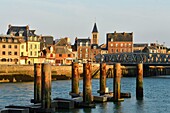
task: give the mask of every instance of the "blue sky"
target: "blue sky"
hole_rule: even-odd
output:
[[[5,34],[7,30],[8,24],[15,25],[29,25],[31,29],[35,29],[37,34],[50,35],[54,36],[55,38],[66,37],[66,36],[71,38],[71,42],[74,42],[75,37],[91,37],[91,33],[93,25],[96,20],[100,36],[99,40],[100,44],[106,42],[106,33],[115,31],[120,32],[134,32],[134,42],[137,43],[154,42],[158,41],[158,43],[163,44],[165,41],[165,45],[170,47],[170,6],[170,0],[1,0],[0,7],[0,33]]]

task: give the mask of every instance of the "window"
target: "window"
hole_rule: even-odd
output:
[[[24,54],[25,53],[21,52],[21,56],[24,56]]]
[[[34,48],[37,49],[37,45],[35,45]]]
[[[8,51],[8,55],[12,55],[12,54],[11,50],[9,53]]]
[[[86,54],[86,58],[88,58],[88,54]]]
[[[68,54],[68,57],[71,57],[71,54]]]
[[[5,51],[4,52],[3,50],[2,55],[5,55]]]
[[[86,42],[86,46],[88,46],[88,42]]]
[[[123,43],[121,43],[121,47],[123,47]]]
[[[30,55],[32,56],[32,51],[30,51]]]
[[[82,58],[82,54],[80,54],[80,58]]]
[[[36,35],[34,38],[34,41],[38,40],[37,39]]]
[[[17,55],[17,52],[14,52],[14,55]]]
[[[113,45],[114,44],[111,44],[111,48]]]
[[[31,42],[32,40],[32,36],[28,39],[30,39]]]
[[[32,49],[32,43],[30,46],[30,49]]]
[[[8,45],[8,48],[11,48],[11,45]]]
[[[96,36],[94,33],[93,38],[97,38],[97,34]]]
[[[62,57],[62,54],[59,54],[59,57]]]
[[[116,44],[116,47],[118,47],[118,44]]]
[[[18,42],[18,40],[16,39],[14,39],[14,42]]]
[[[111,42],[113,42],[113,38],[111,38]]]
[[[86,52],[88,52],[88,48],[86,48]]]
[[[17,49],[17,45],[15,45],[14,48]]]
[[[93,45],[93,49],[96,49],[98,47],[94,46]]]
[[[131,46],[130,42],[129,45],[130,46]]]
[[[53,54],[50,54],[50,57],[53,57]]]
[[[6,39],[4,38],[3,37],[2,42],[6,42]]]
[[[35,51],[34,54],[35,57],[37,55],[37,51]]]
[[[21,48],[24,49],[24,45],[22,45]]]
[[[82,46],[82,42],[80,42],[80,46]]]
[[[2,45],[2,48],[6,48],[6,46],[4,45]]]
[[[1,59],[2,62],[6,62],[6,59],[4,58]]]

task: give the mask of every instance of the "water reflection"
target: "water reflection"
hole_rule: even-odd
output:
[[[144,113],[144,108],[143,110],[144,105],[144,101],[142,100],[136,100],[136,112],[139,112]]]
[[[121,91],[124,92],[130,92],[132,96],[132,97],[128,99],[124,99],[124,102],[118,103],[111,102],[103,103],[96,103],[96,108],[88,109],[83,109],[61,110],[57,110],[56,113],[62,113],[60,112],[71,113],[154,113],[161,113],[159,112],[166,113],[170,113],[170,84],[169,79],[163,79],[160,77],[156,78],[144,78],[144,92],[145,90],[144,100],[136,100],[136,94],[135,96],[136,90],[135,85],[136,78],[122,78],[121,81]],[[33,82],[29,82],[31,83],[0,83],[0,109],[4,108],[6,106],[11,104],[18,105],[29,105],[30,103],[30,99],[32,99],[34,94],[33,93]],[[69,92],[71,91],[71,81],[67,80],[69,81],[53,81],[52,84],[52,98],[58,97],[63,98],[70,98]],[[99,89],[99,81],[96,79],[92,81],[93,85],[93,95],[99,95],[95,92]],[[109,89],[113,88],[113,79],[107,79],[107,87],[109,87]],[[80,80],[80,91],[82,91],[82,80]]]
[[[122,113],[122,111],[121,102],[114,102],[115,107],[113,108],[115,108],[115,112],[113,113]]]

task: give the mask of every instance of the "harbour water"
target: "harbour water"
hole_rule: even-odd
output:
[[[131,98],[127,99],[124,100],[124,102],[118,103],[110,102],[102,103],[98,103],[96,104],[96,108],[88,109],[84,109],[64,110],[60,110],[55,113],[57,113],[61,112],[70,113],[170,113],[170,76],[158,76],[156,77],[150,77],[144,78],[144,99],[142,100],[136,100],[136,78],[131,77],[129,78],[122,78],[121,81],[121,91],[124,92],[130,92],[132,96]],[[31,104],[29,99],[33,99],[34,91],[33,93],[34,83],[32,82],[28,82],[26,83],[0,83],[0,109],[1,109],[8,105],[27,105]],[[66,98],[70,98],[69,93],[71,90],[71,80],[65,80],[61,81],[53,81],[52,84],[52,98],[59,97]],[[98,95],[97,92],[99,88],[99,79],[93,79],[92,82],[93,95]],[[111,92],[113,89],[113,80],[114,79],[111,78],[107,79],[107,86]],[[83,81],[81,79],[80,81],[80,88],[81,92],[83,90],[83,86],[82,85]]]

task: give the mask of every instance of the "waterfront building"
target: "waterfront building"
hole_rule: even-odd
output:
[[[54,45],[54,43],[53,38],[54,40],[53,36],[40,36],[40,50],[46,49],[46,48]]]
[[[92,54],[91,49],[91,39],[89,38],[77,38],[76,36],[74,46],[71,47],[73,47],[73,51],[77,51],[77,55],[76,60],[79,60],[81,62],[86,62],[90,60],[91,60],[91,52]]]
[[[40,63],[48,63],[52,65],[55,65],[55,58],[56,58],[55,54],[56,56],[54,46],[49,46],[45,48],[46,49],[41,50],[40,55],[38,61]]]
[[[167,47],[164,46],[164,44],[152,43],[150,43],[151,48],[152,47],[155,47],[157,49],[156,53],[167,53]]]
[[[9,25],[8,27],[7,34],[13,36],[18,36],[23,37],[23,41],[20,48],[21,48],[21,53],[20,53],[22,61],[21,62],[23,65],[25,61],[25,64],[30,64],[39,63],[37,62],[38,60],[38,54],[40,51],[40,41],[41,37],[35,34],[35,30],[30,30],[28,25],[26,26],[13,26]]]
[[[108,51],[108,53],[116,53],[129,52],[133,52],[133,31],[132,33],[128,33],[122,32],[124,33],[117,33],[116,31],[113,33],[107,33],[106,38],[107,38],[106,41],[106,47]]]
[[[148,47],[148,43],[137,43],[133,44],[133,52],[137,53],[142,52],[145,47]]]
[[[58,65],[70,65],[75,58],[75,57],[74,53],[69,50],[65,45],[65,47],[63,46],[56,46],[58,47],[54,46],[56,47],[55,50],[55,64]]]
[[[152,53],[162,53],[166,54],[167,52],[167,47],[164,46],[164,45],[156,43],[150,43],[150,46],[144,48],[143,51],[143,52]]]
[[[20,37],[17,37],[9,35],[0,35],[0,64],[9,64],[7,65],[15,64],[19,64],[20,58]]]
[[[103,54],[107,54],[108,52],[107,47],[106,49],[106,44],[101,44],[100,46],[101,52],[99,53]]]

